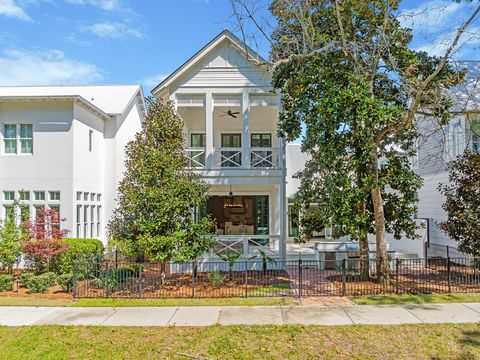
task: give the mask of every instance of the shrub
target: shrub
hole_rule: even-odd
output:
[[[73,273],[66,273],[59,275],[56,279],[57,284],[66,292],[68,293],[73,287]]]
[[[116,290],[120,285],[129,283],[136,274],[136,270],[129,267],[124,267],[126,268],[110,269],[108,271],[108,288],[111,290]],[[99,288],[104,288],[106,284],[105,285],[106,280],[106,276],[107,272],[103,271],[98,278],[94,279],[94,284]]]
[[[35,276],[36,275],[32,272],[25,272],[20,275],[20,281],[25,287],[26,285],[26,284],[30,278]]]
[[[29,277],[26,282],[25,285],[30,293],[45,293],[55,284],[56,276],[54,273],[49,272],[43,274]]]
[[[214,287],[219,287],[223,285],[224,283],[225,277],[220,271],[216,270],[215,271],[209,272],[208,271],[207,277]]]
[[[64,237],[63,241],[68,245],[68,249],[59,255],[53,260],[52,271],[54,271],[58,274],[69,273],[73,271],[73,262],[89,262],[93,259],[103,254],[103,245],[101,241],[96,239],[65,238]]]
[[[0,292],[8,291],[12,291],[13,289],[13,276],[11,275],[0,275]]]

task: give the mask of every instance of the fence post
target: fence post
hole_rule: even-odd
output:
[[[447,274],[448,288],[448,292],[451,293],[451,268],[450,257],[447,257]],[[448,248],[447,246],[447,250],[448,252]]]
[[[143,263],[140,263],[138,271],[139,271],[138,278],[139,283],[138,286],[139,298],[142,298],[142,279],[143,267]]]
[[[447,258],[451,257],[450,256],[449,247],[448,245],[446,246]]]
[[[245,264],[245,298],[249,297],[248,296],[248,262],[246,259]]]
[[[195,275],[194,266],[193,262],[191,262],[192,270],[192,298],[195,298]]]
[[[72,277],[72,295],[75,299],[76,295],[76,262],[77,261],[73,262]]]
[[[303,273],[302,264],[302,260],[303,259],[299,258],[298,263],[298,276],[299,280],[298,293],[300,299],[302,296],[302,281]]]
[[[108,260],[106,260],[105,264],[105,295],[107,299],[109,296],[109,288],[108,283],[109,277]]]
[[[342,267],[341,265],[342,271],[342,296],[346,296],[346,260],[344,257],[342,260]]]
[[[399,291],[399,259],[397,258],[395,258],[395,268],[396,286],[396,292],[398,295]]]

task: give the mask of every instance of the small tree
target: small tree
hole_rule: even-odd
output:
[[[226,251],[221,254],[219,254],[219,257],[224,261],[228,263],[229,269],[229,280],[232,281],[233,279],[233,272],[236,261],[240,259],[242,257],[242,253],[240,253],[233,251]]]
[[[27,264],[37,272],[46,271],[50,271],[50,265],[54,257],[62,253],[68,249],[68,244],[61,240],[68,234],[68,230],[61,229],[61,222],[65,220],[60,218],[56,209],[49,209],[41,208],[39,217],[38,215],[34,222],[27,221],[24,225],[26,230],[25,235],[26,239],[23,244]]]
[[[439,184],[439,190],[447,198],[441,208],[447,213],[447,220],[439,223],[439,227],[454,240],[458,242],[459,251],[476,256],[480,256],[480,154],[476,154],[472,153],[467,150],[464,154],[458,157],[449,164],[449,184]]]
[[[117,207],[109,224],[110,237],[120,242],[125,242],[132,253],[127,255],[135,255],[141,258],[145,253],[152,260],[163,262],[174,260],[188,261],[195,259],[210,248],[212,244],[208,236],[213,225],[208,217],[199,224],[195,223],[193,213],[195,208],[206,202],[208,186],[198,176],[188,169],[188,159],[184,151],[184,121],[175,111],[172,103],[162,103],[152,98],[147,98],[148,115],[142,124],[142,129],[126,147],[126,169],[124,178],[120,183],[118,191]]]
[[[23,251],[22,242],[22,229],[16,225],[14,219],[7,219],[3,222],[4,223],[0,222],[0,268],[9,272],[11,272],[13,268],[13,265],[17,262]]]

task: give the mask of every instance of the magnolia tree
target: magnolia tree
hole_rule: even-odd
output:
[[[412,218],[416,210],[417,190],[421,185],[421,180],[410,168],[409,157],[414,154],[417,129],[416,115],[421,112],[429,122],[434,118],[446,123],[449,118],[450,100],[444,90],[462,83],[465,73],[452,68],[449,61],[461,42],[462,36],[479,14],[480,6],[475,6],[472,13],[466,15],[464,23],[451,35],[451,40],[442,56],[437,57],[411,49],[413,31],[405,27],[398,17],[400,0],[274,0],[269,3],[269,15],[259,12],[259,0],[232,0],[234,17],[243,36],[252,26],[268,39],[271,49],[269,63],[273,71],[273,86],[281,92],[282,102],[279,129],[280,135],[289,140],[302,137],[302,150],[310,155],[311,159],[300,174],[301,187],[296,199],[306,206],[311,203],[319,203],[319,209],[311,214],[307,221],[318,228],[337,224],[338,235],[348,235],[360,241],[363,270],[368,273],[368,252],[367,233],[374,233],[376,238],[376,272],[380,282],[389,276],[386,237],[387,232],[392,232],[397,238],[404,233],[413,238],[416,225]]]
[[[11,216],[6,218],[3,222],[0,222],[0,269],[11,272],[15,263],[18,261],[23,251],[22,243],[23,235],[23,227],[15,224],[15,216]],[[18,205],[15,203],[12,209],[13,214]]]
[[[453,239],[458,242],[458,247],[462,252],[476,256],[480,256],[480,154],[467,151],[449,164],[449,184],[440,184],[439,189],[446,199],[442,207],[447,215],[447,219],[439,224],[440,228]]]
[[[41,208],[39,213],[34,222],[27,221],[24,225],[25,229],[25,240],[23,244],[25,255],[25,259],[28,265],[37,272],[45,271],[49,271],[52,260],[58,255],[64,252],[68,249],[68,244],[62,240],[68,234],[68,230],[61,229],[61,222],[65,220],[60,218],[58,212],[54,209]]]
[[[198,223],[194,222],[194,209],[206,202],[208,186],[194,173],[188,169],[188,159],[184,151],[184,139],[183,130],[185,125],[171,103],[162,103],[152,98],[147,98],[148,113],[142,124],[142,129],[126,147],[126,171],[118,189],[117,207],[109,224],[110,237],[115,240],[116,244],[130,255],[141,257],[145,254],[153,261],[165,262],[170,260],[181,261],[193,261],[212,247],[211,231],[213,224],[210,218],[204,218]]]

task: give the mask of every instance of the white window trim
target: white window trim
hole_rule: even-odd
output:
[[[34,152],[34,127],[33,123],[23,122],[2,122],[1,125],[0,137],[1,143],[1,155],[6,157],[17,156],[27,156],[25,157],[33,156]],[[32,153],[21,153],[21,147],[20,126],[23,125],[32,125]],[[6,140],[4,135],[5,129],[5,125],[16,125],[16,153],[5,153],[5,144],[4,140]]]

